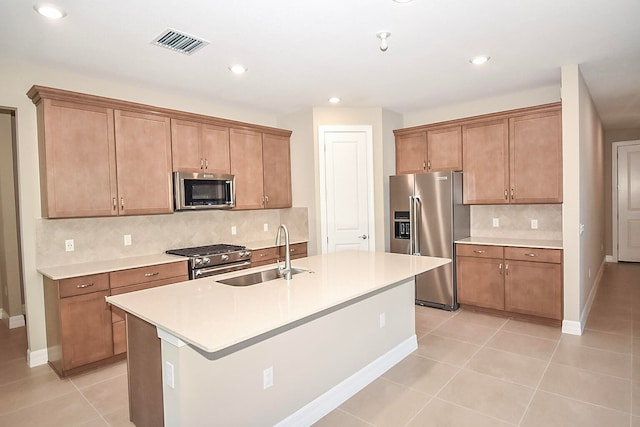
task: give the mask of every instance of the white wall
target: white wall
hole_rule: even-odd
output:
[[[577,65],[562,66],[563,162],[563,178],[564,194],[563,217],[564,273],[564,310],[563,333],[581,334],[584,328],[599,272],[604,260],[604,180],[603,171],[602,126],[587,87]],[[584,231],[580,232],[583,224]]]
[[[190,97],[163,88],[140,85],[126,85],[116,81],[103,80],[67,71],[27,63],[9,62],[0,57],[0,80],[1,106],[16,109],[16,120],[20,215],[23,264],[23,274],[29,348],[29,361],[31,365],[46,362],[46,343],[42,279],[36,269],[36,223],[40,218],[40,197],[38,167],[36,108],[25,94],[35,84],[158,106],[269,126],[276,126],[276,117],[268,114],[231,107],[207,98]]]

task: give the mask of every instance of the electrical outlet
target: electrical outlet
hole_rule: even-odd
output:
[[[231,233],[232,235],[236,235],[237,234],[237,230],[236,226],[232,226],[231,229]]]
[[[532,219],[531,222],[531,229],[537,229],[538,227],[538,221],[536,219]]]
[[[263,228],[264,231],[267,232],[269,227],[268,228],[268,224],[266,223],[264,223]]]
[[[273,381],[274,380],[273,375],[273,367],[269,367],[263,371],[263,389],[271,388],[269,387],[273,386]]]
[[[69,240],[65,240],[65,249],[67,252],[71,252],[74,251],[74,240],[72,239],[67,239]]]
[[[493,218],[493,227],[498,228],[499,226],[499,218]]]
[[[124,234],[124,245],[126,246],[130,246],[132,243],[132,239],[130,234],[126,234],[125,236]]]

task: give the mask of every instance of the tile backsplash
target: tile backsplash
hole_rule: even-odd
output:
[[[254,242],[275,241],[275,233],[280,224],[286,224],[292,241],[308,240],[308,208],[292,208],[279,210],[221,211],[188,211],[165,215],[133,216],[98,218],[56,219],[39,219],[36,227],[37,249],[37,267],[46,267],[161,253],[168,249],[222,243],[247,245]],[[65,252],[65,242],[73,238],[75,247],[73,252]],[[124,235],[131,235],[132,244],[128,247],[124,245]],[[236,227],[236,235],[232,234],[232,227]],[[268,230],[264,232],[264,223]]]
[[[508,238],[553,240],[562,240],[562,204],[534,205],[475,205],[471,207],[471,237],[485,237]],[[537,220],[538,229],[531,229],[531,220]],[[493,221],[494,217],[498,219],[499,227],[493,227]]]

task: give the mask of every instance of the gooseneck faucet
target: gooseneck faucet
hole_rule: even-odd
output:
[[[290,250],[290,246],[289,235],[287,227],[283,223],[278,227],[276,237],[276,241],[275,245],[280,247],[280,240],[281,230],[285,231],[284,232],[285,240],[285,256],[284,267],[280,267],[280,258],[277,259],[277,266],[279,274],[286,280],[291,280],[292,275],[291,271]]]

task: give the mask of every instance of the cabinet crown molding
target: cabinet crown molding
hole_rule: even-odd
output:
[[[61,101],[76,102],[84,103],[109,108],[118,109],[149,114],[156,114],[160,116],[167,116],[174,119],[183,120],[193,120],[230,128],[252,130],[264,133],[291,137],[292,131],[288,130],[259,125],[199,114],[165,108],[144,104],[87,94],[44,86],[34,85],[28,90],[27,95],[36,106],[44,99],[49,99]]]

